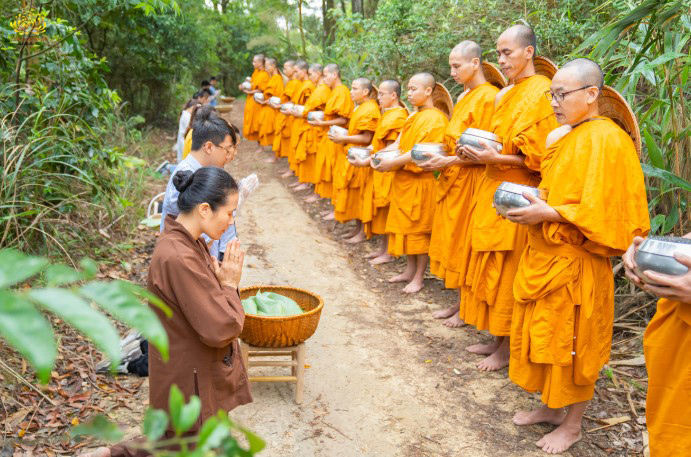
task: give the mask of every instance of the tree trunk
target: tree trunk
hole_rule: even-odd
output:
[[[301,37],[302,45],[302,57],[306,57],[307,53],[306,52],[306,42],[303,25],[303,15],[302,10],[303,0],[298,0],[299,23],[299,28]]]
[[[363,0],[351,0],[351,5],[352,13],[354,14],[358,13],[364,16],[364,7]]]
[[[323,24],[324,32],[323,43],[323,47],[326,51],[326,47],[332,43],[334,39],[334,28],[335,24],[333,18],[330,17],[329,12],[334,9],[334,0],[322,0]]]
[[[379,1],[380,0],[369,0],[366,2],[365,9],[365,17],[370,18],[375,16],[377,9]]]

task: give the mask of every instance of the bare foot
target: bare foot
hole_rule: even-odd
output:
[[[259,146],[261,147],[258,147],[255,151],[255,153],[263,153],[264,151],[263,147]]]
[[[536,444],[537,446],[542,448],[543,451],[549,454],[561,454],[567,450],[582,438],[582,434],[580,425],[577,427],[569,426],[563,424],[551,432],[543,436]]]
[[[314,203],[320,200],[320,198],[317,194],[313,194],[309,196],[303,199],[307,203]]]
[[[477,368],[482,371],[497,371],[506,367],[509,365],[509,352],[508,348],[504,349],[502,344],[495,352],[484,359],[477,364]]]
[[[466,350],[471,353],[481,355],[491,355],[496,351],[499,346],[499,342],[495,341],[488,344],[480,344],[480,343],[467,347]]]
[[[292,176],[293,176],[293,174],[292,170],[288,170],[281,174],[280,177],[284,178],[288,178]]]
[[[372,265],[378,265],[388,263],[393,261],[394,257],[387,253],[386,253],[376,257],[368,262]]]
[[[467,325],[464,320],[460,319],[459,312],[456,312],[455,314],[447,319],[443,322],[443,325],[448,327],[451,328],[459,328],[464,326]]]
[[[388,280],[389,283],[406,282],[412,281],[412,280],[414,276],[414,271],[412,272],[404,272],[398,275],[393,277]]]
[[[432,313],[433,318],[438,319],[447,319],[451,317],[455,314],[458,314],[459,310],[459,306],[453,306],[442,310],[436,311]]]
[[[79,457],[111,457],[111,452],[109,448],[105,447],[101,447],[87,453],[79,454]]]
[[[302,184],[298,181],[296,181],[291,183],[287,186],[290,188],[294,188]]]
[[[358,233],[346,240],[346,243],[351,244],[355,244],[363,242],[367,239],[365,234],[363,231],[359,231]]]
[[[406,285],[403,290],[404,293],[411,294],[419,292],[424,286],[424,281],[423,279],[417,280],[418,279],[414,279]]]
[[[263,161],[266,163],[276,163],[277,161],[275,157],[270,157],[266,159]]]
[[[541,407],[531,411],[524,411],[518,412],[514,415],[512,420],[514,424],[519,426],[532,425],[540,423],[546,423],[554,425],[561,425],[567,413],[562,409],[553,409],[543,405]]]
[[[303,183],[293,188],[293,191],[295,192],[299,192],[310,189],[309,188],[309,184]]]
[[[368,260],[376,258],[386,253],[381,251],[383,250],[377,250],[366,255],[365,258],[366,259]]]
[[[322,215],[322,220],[326,221],[330,221],[335,220],[335,215],[333,211],[330,211],[329,213],[323,216]]]
[[[325,216],[333,213],[333,210],[329,210],[331,209],[323,211],[320,214],[321,217],[323,217]]]

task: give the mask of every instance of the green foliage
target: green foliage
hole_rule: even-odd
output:
[[[28,256],[14,250],[0,250],[0,336],[23,355],[36,370],[41,382],[47,382],[55,362],[57,351],[50,320],[45,317],[42,311],[46,311],[60,318],[95,343],[111,361],[113,366],[118,366],[120,336],[106,316],[92,306],[92,301],[138,330],[167,358],[168,341],[166,333],[156,315],[142,301],[144,297],[165,311],[170,312],[161,301],[136,285],[122,281],[115,281],[108,283],[90,280],[95,272],[90,262],[83,262],[84,268],[79,271],[60,265],[47,266],[47,259]],[[39,287],[38,282],[47,282],[51,284],[72,285],[68,287]],[[25,283],[42,271],[44,275],[30,284]],[[79,288],[74,282],[89,280]]]

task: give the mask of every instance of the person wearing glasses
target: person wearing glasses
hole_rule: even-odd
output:
[[[528,229],[528,245],[523,253],[513,289],[516,302],[513,313],[509,375],[511,380],[529,392],[541,392],[542,406],[534,410],[516,413],[513,420],[516,425],[528,425],[542,422],[557,425],[556,429],[543,436],[536,444],[548,453],[557,454],[565,451],[581,438],[582,418],[594,391],[600,370],[609,359],[614,316],[614,281],[610,257],[624,254],[634,237],[646,235],[650,227],[643,173],[634,144],[630,136],[610,119],[599,115],[598,101],[603,85],[602,69],[589,59],[575,59],[562,66],[552,79],[551,88],[545,93],[561,126],[548,134],[546,154],[542,157],[540,168],[542,179],[538,186],[546,191],[546,200],[524,195],[531,202],[530,206],[509,211],[506,219]]]
[[[487,143],[482,151],[465,145],[456,151],[463,157],[485,166],[485,175],[475,192],[476,204],[469,235],[471,249],[467,256],[467,271],[462,283],[459,318],[481,330],[487,330],[494,338],[492,342],[475,344],[465,348],[468,352],[485,357],[476,366],[482,371],[495,371],[505,368],[509,363],[509,340],[514,305],[513,284],[521,254],[527,243],[527,231],[524,227],[508,222],[496,213],[493,207],[493,195],[503,181],[532,186],[538,185],[540,162],[545,153],[545,143],[547,136],[558,124],[544,93],[550,86],[550,78],[536,74],[533,60],[537,45],[534,30],[524,25],[515,25],[503,32],[497,40],[496,49],[501,70],[511,84],[498,93],[489,130],[502,140],[502,151]]]

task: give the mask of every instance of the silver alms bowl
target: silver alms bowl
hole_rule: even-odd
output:
[[[386,160],[395,158],[400,155],[400,150],[386,150],[384,151],[380,151],[372,155],[371,161],[373,165],[378,166],[382,160]]]
[[[300,105],[294,104],[296,105],[293,105],[292,109],[295,114],[296,112],[298,116],[302,116],[305,108],[304,105]]]
[[[322,111],[312,111],[308,113],[307,118],[308,121],[321,120],[319,121],[324,120],[325,116],[324,112]]]
[[[468,128],[461,135],[457,142],[458,144],[472,147],[481,150],[485,148],[478,142],[482,141],[495,147],[498,151],[502,151],[502,140],[494,133],[478,129]]]
[[[251,90],[251,82],[249,81],[243,81],[245,82],[241,83],[241,88],[245,90]]]
[[[445,145],[441,143],[419,143],[414,145],[411,151],[411,156],[414,163],[419,164],[423,163],[435,157],[441,156],[445,156],[447,152],[447,149]]]
[[[544,189],[507,182],[502,182],[495,192],[494,197],[494,205],[496,210],[505,217],[510,210],[522,207],[529,206],[530,202],[523,196],[523,193],[528,193],[544,200],[547,198],[547,193]]]
[[[282,104],[281,103],[280,110],[285,113],[291,111],[294,105],[295,104],[291,102],[287,102]]]
[[[274,96],[269,99],[269,101],[270,103],[277,106],[281,104],[281,98],[276,96]]]
[[[348,134],[348,130],[342,127],[333,125],[329,129],[329,133],[330,133],[335,136],[347,136]]]
[[[347,156],[348,160],[364,160],[371,156],[370,155],[371,151],[369,149],[362,147],[353,147],[348,148]]]
[[[634,257],[637,267],[635,271],[636,275],[644,282],[650,284],[655,284],[644,274],[648,270],[672,276],[685,275],[689,269],[674,258],[675,253],[691,256],[691,239],[670,236],[664,237],[650,236],[639,247]]]
[[[264,94],[260,92],[258,92],[253,95],[255,101],[259,102],[263,102],[265,99]]]

